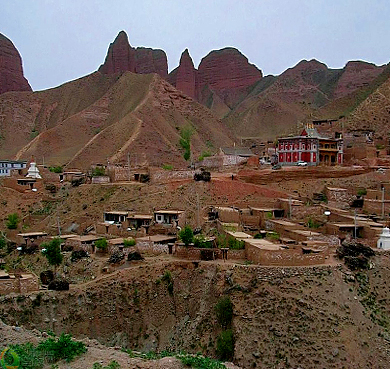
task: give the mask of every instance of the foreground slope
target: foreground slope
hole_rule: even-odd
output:
[[[179,144],[180,132],[183,127],[190,128],[193,132],[191,145],[194,155],[198,155],[206,148],[206,144],[216,149],[220,146],[232,144],[233,137],[220,121],[209,110],[178,91],[156,74],[136,74],[128,72],[121,74],[103,75],[99,71],[51,90],[33,93],[7,93],[0,96],[0,107],[5,111],[5,118],[1,133],[3,138],[0,143],[0,154],[4,157],[16,157],[17,159],[44,158],[46,165],[66,165],[87,169],[91,163],[99,163],[127,161],[128,154],[136,155],[138,164],[160,165],[166,163],[182,166],[186,165]]]

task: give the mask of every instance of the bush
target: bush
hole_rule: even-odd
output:
[[[20,221],[19,217],[17,213],[11,213],[13,214],[9,214],[7,217],[6,227],[9,229],[17,229],[19,221]]]
[[[57,186],[56,188],[55,184],[51,183],[47,183],[49,184],[46,184],[45,189],[51,193],[53,194],[57,192]]]
[[[189,244],[193,242],[194,237],[192,229],[187,225],[179,232],[179,236],[182,241],[185,245],[185,246],[189,246]]]
[[[161,167],[165,170],[173,170],[173,165],[169,164],[165,164]]]
[[[232,360],[234,355],[234,339],[233,332],[230,328],[229,330],[224,331],[218,336],[217,341],[217,345],[216,352],[219,359],[224,361],[227,360]]]
[[[131,247],[136,245],[136,243],[135,239],[123,239],[124,248],[125,247]]]
[[[215,311],[217,316],[218,321],[222,327],[226,329],[226,328],[230,327],[232,322],[233,316],[233,305],[231,301],[229,296],[226,296],[219,299],[215,307]]]
[[[367,189],[365,188],[360,188],[359,190],[358,188],[357,195],[357,196],[362,197],[360,196],[365,196],[367,193]]]
[[[84,183],[85,181],[84,177],[82,177],[78,178],[72,179],[71,184],[72,187],[77,187]]]
[[[71,256],[71,262],[75,262],[83,258],[89,257],[89,255],[87,251],[83,250],[74,250],[76,251],[72,251]]]
[[[50,172],[58,173],[62,173],[63,171],[63,167],[61,166],[50,166],[49,169]]]
[[[184,365],[195,369],[226,369],[226,366],[224,365],[220,362],[216,360],[205,357],[199,354],[195,355],[183,354],[181,354],[176,357],[184,364]]]
[[[105,176],[105,168],[103,167],[98,166],[98,167],[93,168],[92,171],[92,177],[101,176]]]
[[[276,241],[279,240],[280,236],[277,232],[269,232],[268,234],[267,232],[266,238],[268,238],[268,239]]]
[[[7,245],[7,242],[4,236],[0,236],[0,250],[5,249]]]
[[[67,362],[71,362],[76,357],[86,352],[87,350],[83,342],[75,341],[71,340],[71,335],[62,334],[58,339],[51,337],[41,342],[36,347],[31,343],[12,345],[9,347],[19,356],[20,362],[19,369],[42,369],[46,363],[54,363],[60,360],[64,360]]]
[[[107,239],[104,238],[96,241],[95,240],[95,244],[96,248],[102,251],[106,251],[108,246],[108,242]]]

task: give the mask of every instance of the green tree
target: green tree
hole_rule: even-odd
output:
[[[106,251],[107,247],[108,247],[108,243],[107,239],[103,238],[101,239],[100,239],[96,241],[95,240],[95,245],[98,249],[102,251]]]
[[[224,361],[226,360],[230,360],[233,358],[234,354],[234,338],[233,331],[231,329],[220,332],[222,333],[217,337],[217,345],[216,352],[219,359]]]
[[[8,229],[17,229],[19,221],[20,221],[19,217],[17,213],[12,213],[7,216],[7,220],[6,225]]]
[[[180,145],[184,150],[183,158],[187,161],[190,159],[191,155],[191,137],[193,133],[193,131],[191,127],[183,127],[180,132],[181,137],[179,143]]]
[[[215,311],[217,316],[218,321],[223,328],[225,329],[231,326],[232,321],[233,317],[233,305],[231,301],[229,296],[224,296],[226,297],[221,297],[218,301],[215,307]]]
[[[60,249],[61,243],[61,239],[59,238],[54,238],[54,239],[47,243],[42,244],[42,246],[45,250],[43,253],[44,255],[47,259],[50,265],[54,266],[54,272],[56,275],[57,267],[61,264],[63,260],[63,256]]]
[[[186,225],[179,233],[179,236],[182,241],[185,245],[185,246],[189,246],[189,244],[193,242],[194,237],[193,232],[190,226]]]
[[[124,248],[125,247],[131,247],[136,245],[136,243],[135,239],[131,238],[132,239],[123,239]]]

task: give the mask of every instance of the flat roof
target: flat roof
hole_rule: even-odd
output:
[[[98,240],[104,238],[104,237],[92,235],[86,235],[82,236],[76,236],[71,238],[77,240],[81,242],[93,241]]]
[[[63,239],[67,239],[77,237],[79,236],[76,234],[65,234],[63,235],[52,236],[49,238],[53,239],[58,238]]]
[[[284,220],[280,220],[270,219],[271,222],[285,226],[300,226],[299,224],[292,222]]]
[[[28,162],[26,161],[20,161],[12,160],[4,159],[0,159],[0,162],[3,163],[21,164],[25,164]]]
[[[265,212],[269,212],[277,210],[281,210],[281,211],[284,209],[276,208],[261,208],[248,206],[249,209],[257,211]]]
[[[115,211],[105,211],[104,214],[115,214],[124,215],[128,215],[129,212],[127,211],[117,211],[113,210]]]
[[[347,191],[347,189],[343,188],[331,187],[327,187],[328,190],[335,191]]]
[[[17,234],[18,236],[25,237],[32,237],[47,236],[47,233],[45,232],[30,232],[28,233],[21,233]]]
[[[148,236],[139,238],[136,239],[140,241],[145,241],[160,242],[165,241],[176,240],[176,236],[170,236],[157,234],[157,235]]]
[[[290,232],[305,236],[319,236],[323,234],[319,234],[321,233],[305,230],[289,230],[289,232]]]
[[[273,243],[265,239],[252,239],[254,238],[245,240],[245,242],[260,249],[264,250],[273,251],[277,251],[282,249],[280,245],[276,244]]]
[[[18,178],[17,181],[20,182],[36,182],[36,179],[32,178]]]
[[[280,198],[277,200],[284,202],[290,202],[291,200],[291,204],[294,205],[302,205],[304,204],[303,201],[294,199],[290,199]]]
[[[156,210],[155,212],[154,210],[154,214],[158,213],[167,214],[180,214],[185,212],[182,210]]]
[[[226,231],[226,233],[236,238],[241,239],[247,239],[252,238],[254,237],[246,233],[242,232],[236,232],[230,231]]]
[[[329,224],[337,227],[340,228],[354,228],[355,226],[355,224],[353,223],[331,223]],[[362,225],[357,223],[356,226],[356,228],[361,228],[364,226]]]
[[[218,206],[214,206],[215,209],[229,211],[235,212],[234,211],[238,212],[239,210],[235,208],[230,207]]]
[[[153,219],[153,216],[152,215],[136,214],[132,214],[128,216],[127,219],[151,219],[149,220]]]

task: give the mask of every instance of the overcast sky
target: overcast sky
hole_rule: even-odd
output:
[[[22,56],[25,75],[35,91],[57,86],[95,71],[104,60],[109,43],[113,41],[120,30],[126,30],[131,46],[142,46],[164,49],[168,58],[169,70],[174,69],[178,64],[182,50],[188,48],[196,66],[209,51],[229,46],[236,47],[266,75],[271,74],[278,75],[301,60],[315,58],[333,68],[341,68],[350,60],[366,60],[379,65],[390,62],[390,0],[384,0],[136,0],[0,0],[0,31],[12,41]]]

